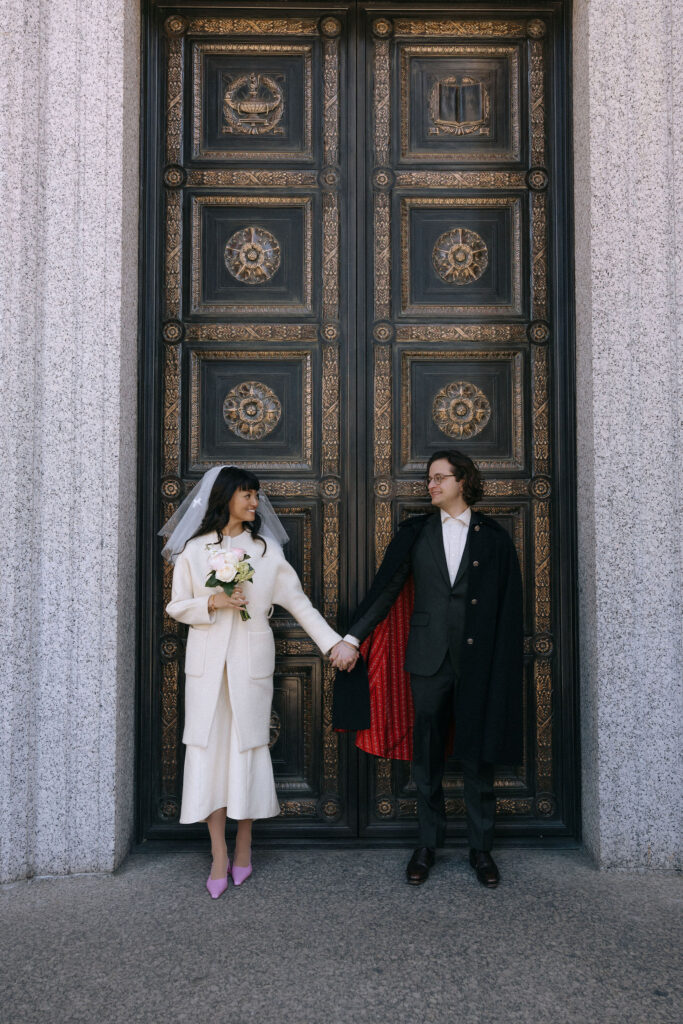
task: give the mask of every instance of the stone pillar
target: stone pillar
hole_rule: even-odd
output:
[[[673,867],[680,863],[681,701],[681,388],[683,361],[680,344],[683,294],[683,213],[681,129],[683,11],[678,0],[575,0],[573,46],[577,349],[579,573],[581,652],[581,698],[584,843],[603,867]]]
[[[3,474],[0,513],[3,532],[3,690],[0,738],[0,881],[42,874],[114,869],[129,848],[133,825],[137,345],[139,68],[139,5],[137,0],[53,0],[47,4],[8,0],[2,5],[2,36],[6,50],[0,65],[0,113],[4,143],[0,197],[4,238],[0,253],[0,291],[4,388],[0,414]]]

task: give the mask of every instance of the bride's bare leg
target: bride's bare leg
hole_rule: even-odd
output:
[[[245,819],[238,821],[238,826],[236,838],[233,862],[236,866],[243,867],[248,867],[250,863],[251,851],[252,819]]]
[[[211,840],[211,847],[213,863],[211,874],[212,879],[226,878],[228,857],[225,835],[226,817],[226,806],[212,812],[206,819]]]

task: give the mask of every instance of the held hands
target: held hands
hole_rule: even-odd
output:
[[[358,649],[352,645],[343,641],[339,641],[330,651],[330,661],[335,668],[348,671],[354,668],[359,655]]]
[[[222,589],[216,587],[216,593],[212,594],[208,603],[209,611],[213,611],[222,608],[230,608],[240,610],[246,607],[248,603],[244,596],[243,590],[239,586],[234,589],[232,596],[228,596]]]

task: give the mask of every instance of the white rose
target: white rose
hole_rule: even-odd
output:
[[[219,581],[228,583],[233,581],[236,575],[237,571],[236,565],[227,562],[215,572],[216,576]]]

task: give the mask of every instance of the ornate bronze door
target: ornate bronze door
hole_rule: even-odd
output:
[[[145,225],[143,244],[148,301],[143,318],[142,468],[141,472],[140,835],[148,838],[205,834],[177,824],[182,776],[182,629],[164,614],[172,573],[162,565],[155,533],[204,470],[221,462],[254,468],[290,532],[289,556],[316,606],[343,631],[400,518],[429,507],[423,480],[427,459],[438,448],[457,446],[475,458],[485,477],[484,511],[498,518],[517,545],[525,581],[526,621],[525,756],[522,764],[498,776],[498,822],[502,835],[575,834],[577,800],[574,756],[572,444],[565,82],[566,4],[554,0],[529,4],[271,4],[252,9],[235,4],[152,6],[147,22]],[[332,671],[294,621],[278,608],[273,618],[278,654],[270,741],[283,814],[259,826],[261,837],[409,837],[417,806],[409,766],[366,757],[330,729]],[[460,765],[449,761],[445,787],[452,836],[465,834]]]

